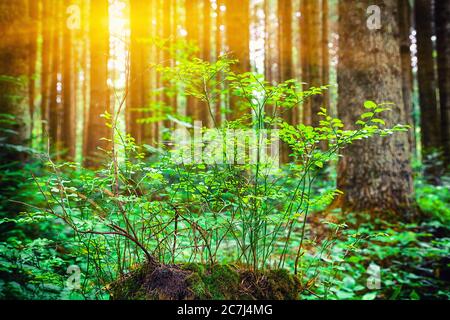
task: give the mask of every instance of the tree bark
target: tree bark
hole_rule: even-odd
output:
[[[294,78],[293,71],[292,48],[293,48],[292,35],[292,0],[278,0],[278,24],[279,28],[278,45],[279,51],[278,55],[279,75],[280,83]],[[289,155],[291,151],[289,147],[286,143],[281,143],[281,153],[280,161],[283,163],[289,163]],[[282,116],[285,121],[290,124],[293,124],[293,110],[291,107],[290,109],[282,110]]]
[[[172,2],[167,0],[163,2],[163,38],[166,43],[167,48],[162,52],[163,58],[163,65],[167,67],[171,66],[171,56],[168,48],[171,44],[171,38],[173,35],[171,24],[171,17],[173,16],[171,12],[172,8]],[[167,108],[169,115],[174,115],[175,111],[174,105],[172,103],[173,101],[169,95],[169,90],[170,82],[164,79],[163,84],[164,89],[163,98],[164,104]],[[164,128],[172,128],[172,122],[166,116],[166,120],[164,122]]]
[[[29,25],[28,4],[27,0],[0,0],[0,29],[1,33],[0,50],[0,114],[8,114],[14,117],[14,122],[9,123],[7,122],[2,123],[2,130],[0,142],[0,163],[7,164],[17,163],[20,167],[27,158],[26,152],[19,152],[6,145],[23,146],[27,146],[30,134],[30,117],[28,101],[28,83],[30,54],[29,45],[29,38],[26,32]],[[14,134],[9,134],[3,130],[11,130],[15,132]]]
[[[83,42],[81,58],[81,67],[83,71],[83,79],[81,87],[82,95],[82,110],[83,116],[82,129],[82,152],[83,158],[87,153],[87,146],[86,146],[88,130],[87,130],[89,118],[89,84],[90,80],[89,67],[90,38],[89,29],[89,21],[90,11],[89,4],[83,1],[81,4],[81,15],[83,23],[82,22],[81,28],[82,37],[81,38]]]
[[[399,20],[400,42],[400,49],[402,72],[402,90],[404,106],[408,124],[412,128],[409,132],[409,142],[412,154],[415,154],[415,131],[413,117],[413,106],[412,102],[413,82],[413,76],[411,62],[411,40],[410,40],[412,21],[412,11],[408,0],[398,0],[399,10]]]
[[[249,25],[250,19],[249,15],[250,8],[250,4],[249,0],[236,1],[234,0],[225,0],[226,8],[225,20],[226,26],[226,35],[228,50],[231,54],[233,58],[237,59],[238,61],[232,68],[235,73],[242,73],[250,71],[250,50],[249,46],[250,38],[250,29]],[[240,100],[232,95],[230,98],[230,111],[227,115],[227,119],[232,121],[240,118],[245,115],[248,111],[243,109],[240,105]]]
[[[300,55],[301,75],[301,79],[304,84],[302,89],[307,90],[310,85],[309,50],[310,46],[309,42],[310,38],[309,22],[310,10],[311,2],[307,0],[303,0],[300,4],[300,11],[301,13],[299,30],[300,28]],[[302,105],[302,122],[305,124],[312,124],[311,104],[310,100],[305,100]]]
[[[264,70],[265,80],[271,84],[273,80],[272,73],[272,55],[271,44],[273,40],[273,36],[270,18],[271,0],[264,0],[264,11],[265,15],[264,17],[265,33],[264,60]]]
[[[144,125],[138,122],[139,119],[144,118],[144,114],[141,109],[148,107],[149,102],[148,99],[148,73],[149,75],[148,65],[149,45],[145,42],[150,40],[150,27],[147,22],[151,13],[151,3],[147,1],[130,0],[130,27],[131,31],[130,38],[130,54],[129,91],[127,99],[126,118],[126,122],[127,132],[133,136],[138,144],[144,142],[144,132],[146,126],[151,126],[150,124]]]
[[[223,46],[223,40],[221,27],[223,22],[223,17],[221,9],[222,4],[222,0],[217,0],[216,16],[215,41],[215,46],[216,62],[222,54]],[[222,94],[221,92],[217,94],[215,101],[215,113],[214,115],[215,119],[214,124],[215,122],[216,127],[220,127],[222,123]],[[222,79],[220,72],[216,78],[218,85],[220,92],[223,87],[221,83]]]
[[[106,126],[105,120],[100,116],[106,112],[111,113],[110,106],[110,96],[107,82],[108,78],[109,35],[109,27],[108,0],[95,0],[91,2],[90,13],[90,90],[90,106],[88,116],[87,139],[86,144],[85,165],[88,167],[94,167],[98,166],[100,158],[105,154],[98,149],[109,150],[111,143],[105,139],[112,140],[112,130]]]
[[[58,91],[59,84],[58,74],[61,70],[61,0],[54,0],[53,3],[54,9],[54,13],[52,17],[53,28],[52,37],[52,49],[53,49],[50,78],[49,105],[49,139],[52,152],[56,152],[59,150],[60,142],[60,126],[61,104],[61,98]]]
[[[42,134],[43,138],[47,136],[49,132],[49,114],[50,96],[51,76],[51,72],[53,57],[53,40],[52,42],[54,25],[53,19],[54,11],[53,0],[43,0],[42,5],[42,47],[46,49],[42,51],[42,58],[41,81],[41,106]]]
[[[439,148],[441,143],[440,139],[439,120],[438,108],[436,94],[436,83],[434,62],[433,55],[433,43],[431,39],[433,34],[432,27],[432,4],[431,0],[415,0],[415,16],[417,36],[418,75],[419,96],[421,116],[421,131],[422,153],[425,158],[431,152]],[[430,175],[435,170],[431,170]]]
[[[76,95],[75,80],[76,76],[75,69],[75,63],[73,41],[74,37],[73,32],[65,22],[63,25],[63,52],[64,52],[62,76],[63,94],[63,113],[61,129],[61,146],[64,151],[64,159],[71,161],[75,161],[76,147]],[[72,4],[72,0],[64,0],[64,8],[66,8]]]
[[[293,45],[292,38],[292,0],[278,0],[278,10],[279,32],[279,39],[278,44],[279,52],[278,56],[279,70],[280,75],[279,77],[281,82],[293,79],[294,75],[293,69],[292,52]]]
[[[194,0],[186,0],[185,2],[186,20],[187,40],[194,45],[199,46],[200,30],[199,26],[200,22],[199,11],[198,5],[198,1]],[[198,103],[197,99],[189,95],[186,99],[186,116],[190,117],[193,121],[198,120],[197,115],[197,111]]]
[[[210,62],[211,60],[211,4],[210,0],[203,0],[203,8],[202,39],[202,59],[205,61]],[[202,123],[204,127],[210,127],[213,120],[210,115],[209,108],[214,106],[208,106],[206,102],[201,102],[199,108],[199,119]]]
[[[160,110],[154,108],[155,104],[159,102],[160,96],[156,93],[160,85],[160,74],[155,68],[151,68],[149,73],[145,76],[149,79],[143,83],[147,93],[146,97],[150,108],[149,112],[145,113],[145,117],[151,117],[155,120],[144,126],[143,141],[148,144],[155,144],[159,143],[160,135],[160,120],[156,121],[155,119],[160,118]],[[151,23],[149,34],[152,39],[160,39],[162,34],[160,28],[155,28],[154,25],[159,26],[160,20],[161,19],[160,14],[161,0],[149,0]],[[148,65],[160,62],[160,50],[156,44],[152,42],[147,51],[143,51],[148,54],[144,59]],[[156,90],[151,91],[152,89]]]
[[[206,61],[210,61],[211,59],[211,19],[211,4],[210,0],[203,0],[203,35],[202,40],[203,38],[202,55],[202,59]]]
[[[320,1],[314,0],[306,0],[312,2],[310,6],[308,26],[308,33],[309,37],[308,46],[309,44],[308,53],[309,83],[307,84],[311,87],[319,87],[323,85],[322,78],[323,65],[322,62],[322,27],[321,22],[322,22]],[[317,114],[323,106],[324,99],[322,95],[314,95],[310,100],[311,125],[318,126],[321,119]]]
[[[330,79],[329,73],[330,71],[330,64],[329,41],[329,7],[328,0],[322,0],[322,21],[321,23],[322,31],[322,77],[321,82],[322,80],[322,85],[329,85]],[[329,109],[330,103],[330,95],[328,91],[323,92],[323,104],[325,108]]]
[[[40,0],[29,0],[29,13],[30,21],[29,44],[30,48],[29,71],[29,99],[28,97],[31,121],[30,126],[30,131],[31,135],[33,134],[34,120],[35,107],[36,87],[36,74],[37,52],[38,48],[39,20],[39,16]]]
[[[450,1],[436,1],[436,20],[438,63],[438,81],[440,97],[440,104],[442,136],[442,144],[444,152],[444,160],[447,171],[449,170],[450,162]]]
[[[348,129],[354,128],[354,124],[363,110],[362,106],[365,100],[372,100],[379,103],[390,102],[392,111],[383,115],[388,126],[407,123],[402,94],[401,64],[399,31],[397,13],[397,1],[365,0],[356,2],[352,0],[341,0],[339,4],[339,33],[338,96],[338,113]],[[395,213],[397,217],[408,219],[414,215],[413,184],[408,137],[406,133],[399,133],[386,138],[373,138],[356,142],[344,150],[338,168],[338,188],[344,192],[341,205],[345,211],[380,213],[384,214]],[[378,5],[383,11],[383,22],[380,30],[368,30],[366,23],[366,10],[371,5]]]

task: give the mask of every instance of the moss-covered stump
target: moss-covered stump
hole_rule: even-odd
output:
[[[298,299],[301,285],[297,277],[282,269],[257,272],[241,269],[231,265],[217,265],[209,267],[199,264],[184,264],[182,265],[161,265],[154,267],[146,265],[135,271],[128,274],[111,285],[111,298],[117,300],[248,300],[293,300]]]

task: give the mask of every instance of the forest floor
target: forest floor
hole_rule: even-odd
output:
[[[428,217],[425,222],[417,223],[390,222],[363,215],[334,213],[325,217],[320,212],[312,213],[307,222],[307,240],[305,246],[306,252],[302,257],[299,271],[300,287],[292,286],[300,299],[450,299],[450,206],[450,190],[448,180],[444,180],[441,186],[432,186],[417,178],[416,183],[417,200],[421,209]],[[92,257],[80,246],[74,233],[60,221],[24,213],[14,221],[4,216],[0,224],[0,299],[110,299],[112,283],[98,283],[98,274],[84,272]],[[200,298],[216,298],[239,297],[224,293],[209,286],[213,271],[198,273],[204,285],[199,287],[204,291],[197,292]],[[19,186],[22,201],[33,201],[37,196],[36,186],[28,179]],[[72,276],[68,271],[71,265],[80,266],[81,287],[67,286]],[[274,288],[273,295],[260,295],[266,298],[280,298],[280,291]],[[292,275],[295,267],[288,263],[283,267]],[[16,179],[24,173],[11,172],[9,178]],[[344,226],[337,236],[334,231],[336,224]],[[249,296],[258,297],[255,287]],[[285,291],[286,297],[293,297],[292,292]],[[321,187],[326,189],[329,182],[324,181]],[[330,245],[326,254],[320,249]],[[296,247],[287,253],[294,256]],[[138,280],[136,286],[144,284],[142,280]],[[294,284],[291,278],[287,278],[289,283]],[[232,263],[221,267],[227,269]],[[271,284],[266,281],[266,288]],[[233,280],[237,275],[232,273]]]

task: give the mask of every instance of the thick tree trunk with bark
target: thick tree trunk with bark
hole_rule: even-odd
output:
[[[264,70],[265,80],[271,85],[275,85],[280,82],[279,61],[279,45],[280,29],[278,23],[278,14],[276,15],[277,21],[274,21],[273,17],[275,12],[279,13],[277,9],[278,3],[268,0],[264,0],[264,7],[265,16],[264,20],[265,34]],[[269,116],[273,116],[275,108],[273,105],[266,104],[265,109],[265,113]],[[275,60],[278,63],[274,63]]]
[[[63,92],[63,112],[61,130],[61,146],[63,150],[65,150],[64,158],[71,161],[75,161],[76,145],[76,95],[75,80],[76,76],[75,69],[75,61],[73,41],[74,37],[73,32],[65,22],[62,26],[63,28],[63,52],[64,52],[62,76]],[[68,7],[72,4],[72,0],[64,0],[64,8]]]
[[[322,80],[321,78],[322,85],[329,85],[330,79],[329,73],[330,71],[330,64],[329,41],[329,5],[328,0],[322,0],[322,24],[321,22],[322,30]],[[324,107],[328,109],[330,104],[330,96],[327,90],[323,95],[323,101]]]
[[[28,7],[30,20],[29,45],[30,50],[29,69],[29,99],[28,97],[31,121],[30,126],[30,131],[32,135],[34,124],[35,103],[36,91],[36,76],[35,78],[36,70],[37,56],[38,46],[39,22],[40,0],[29,0],[29,5]]]
[[[52,50],[53,48],[50,78],[49,103],[49,132],[48,130],[50,144],[52,148],[52,151],[58,151],[60,143],[60,126],[61,104],[61,100],[58,96],[58,86],[59,82],[58,75],[61,70],[61,17],[62,19],[61,12],[62,7],[61,4],[61,0],[54,0],[53,2],[54,10],[52,18],[53,27],[52,38]]]
[[[299,25],[300,33],[300,54],[301,76],[301,80],[304,84],[302,89],[307,90],[310,82],[308,57],[309,59],[309,51],[310,46],[309,41],[310,37],[308,24],[310,12],[310,8],[311,4],[308,0],[305,0],[300,2],[300,11],[301,13]],[[302,106],[302,122],[305,124],[311,124],[311,108],[310,101],[306,100]]]
[[[402,90],[403,98],[408,125],[412,127],[409,133],[409,143],[413,154],[415,151],[415,142],[413,114],[412,94],[413,90],[413,76],[411,62],[411,49],[410,51],[411,41],[410,39],[412,22],[412,11],[408,0],[398,0],[399,12],[399,19],[400,41],[400,49],[402,72]]]
[[[226,35],[228,51],[231,53],[232,57],[238,60],[238,63],[233,66],[233,71],[237,73],[250,72],[250,50],[249,46],[250,38],[250,29],[249,25],[250,19],[250,4],[249,0],[236,1],[234,0],[225,0],[226,8]],[[232,96],[230,99],[230,113],[226,115],[228,120],[235,120],[240,118],[250,111],[242,109],[239,103],[240,100]]]
[[[81,56],[81,60],[80,64],[83,71],[83,79],[81,87],[82,97],[82,110],[83,116],[82,129],[83,127],[82,136],[82,154],[83,156],[87,154],[86,149],[87,136],[88,132],[87,132],[89,105],[89,87],[88,85],[90,80],[89,67],[89,54],[90,50],[89,31],[89,26],[88,21],[90,13],[89,3],[83,2],[81,4],[81,13],[82,21],[86,21],[86,23],[82,23],[81,28],[83,43]]]
[[[292,55],[293,44],[292,39],[292,0],[278,0],[278,14],[279,36],[278,46],[279,52],[278,56],[279,62],[279,75],[280,81],[286,81],[294,78]]]
[[[28,84],[30,52],[29,47],[29,39],[26,31],[29,24],[28,7],[27,0],[0,0],[0,31],[1,35],[0,48],[0,114],[8,114],[14,117],[14,123],[3,122],[0,143],[0,162],[4,164],[7,163],[17,162],[20,166],[27,157],[25,153],[18,152],[12,148],[5,145],[27,146],[30,133],[29,127],[30,123],[30,118],[28,100]],[[3,130],[11,130],[15,132],[14,134],[8,134]]]
[[[203,33],[202,37],[203,41],[202,50],[202,59],[206,61],[210,61],[211,59],[211,21],[212,23],[211,14],[211,4],[210,0],[203,0]]]
[[[51,70],[52,65],[53,43],[52,39],[53,35],[53,29],[54,25],[52,18],[54,12],[53,0],[43,0],[42,5],[42,47],[47,49],[43,50],[42,51],[41,86],[41,115],[43,136],[44,138],[48,134],[49,106],[50,102]]]
[[[163,6],[163,15],[162,19],[163,25],[163,40],[167,42],[166,47],[170,46],[171,42],[171,38],[173,35],[172,28],[171,19],[174,15],[171,13],[172,9],[172,2],[170,1],[164,1]],[[166,80],[163,81],[164,92],[163,101],[168,110],[170,115],[172,115],[176,112],[171,98],[168,94],[169,90],[170,82]],[[165,49],[162,53],[163,57],[163,65],[167,67],[171,66],[171,56],[169,50]],[[168,128],[172,127],[172,122],[167,118],[164,122],[164,127]]]
[[[161,84],[160,73],[156,71],[153,67],[148,75],[148,81],[144,81],[144,86],[148,83],[146,92],[151,94],[146,97],[151,107],[146,117],[160,118],[161,114],[159,109],[153,107],[154,104],[160,102],[160,95],[154,93],[156,92],[150,93],[151,89],[159,89]],[[160,140],[160,120],[154,121],[149,125],[144,125],[144,136],[143,141],[149,144],[157,144]],[[151,9],[150,18],[152,23],[159,26],[161,21],[160,9],[161,9],[161,0],[149,0]],[[146,59],[150,64],[161,62],[161,51],[156,44],[152,44],[147,58]],[[150,37],[158,39],[162,36],[161,28],[155,28],[150,26]]]
[[[440,147],[440,134],[439,117],[436,93],[436,83],[434,61],[433,57],[432,26],[432,21],[433,17],[432,10],[432,0],[415,0],[415,16],[417,36],[418,75],[419,96],[421,116],[421,130],[422,154],[425,156],[430,152]]]
[[[223,48],[223,39],[221,27],[223,24],[223,15],[221,10],[222,0],[217,0],[216,16],[215,35],[215,48],[216,60],[221,56]],[[220,127],[222,120],[222,94],[220,93],[216,96],[215,103],[215,112],[214,116],[215,120],[214,122],[216,127]],[[222,78],[220,72],[216,77],[219,88],[223,88],[221,84]]]
[[[308,26],[309,26],[309,44],[310,48],[308,49],[309,53],[308,59],[309,75],[309,81],[308,85],[311,87],[319,87],[323,85],[322,78],[323,67],[322,62],[322,27],[321,22],[322,22],[320,1],[314,0],[310,7]],[[311,112],[311,124],[314,126],[318,126],[321,119],[317,114],[323,106],[324,99],[322,95],[316,95],[311,98],[310,104]]]
[[[202,33],[202,42],[201,55],[203,60],[207,61],[211,61],[211,4],[210,0],[203,0],[203,11],[202,9],[203,14]],[[210,127],[212,122],[213,122],[210,115],[209,108],[210,107],[212,108],[213,106],[208,106],[206,102],[201,102],[199,108],[199,120],[201,120],[204,127]]]
[[[273,35],[271,31],[270,13],[271,5],[270,0],[264,0],[264,26],[265,30],[264,35],[265,35],[264,42],[265,40],[264,49],[264,72],[265,80],[272,84],[272,57],[271,46]]]
[[[450,1],[436,1],[436,20],[438,63],[438,72],[440,100],[441,124],[442,143],[446,168],[449,170],[450,162]]]
[[[292,0],[278,0],[278,24],[279,28],[278,47],[279,52],[278,55],[279,75],[280,83],[294,78],[292,54],[293,45],[292,38]],[[289,155],[291,151],[289,147],[285,142],[281,146],[281,162],[285,163],[289,162]],[[293,109],[282,110],[282,118],[288,123],[293,124]]]
[[[401,64],[399,31],[397,15],[397,1],[376,1],[366,0],[356,2],[352,0],[341,0],[339,4],[339,54],[338,77],[339,92],[338,113],[348,129],[353,128],[355,122],[363,111],[362,106],[365,100],[372,100],[379,103],[388,102],[392,104],[390,112],[384,114],[387,126],[407,123],[402,94]],[[394,213],[405,219],[414,214],[413,185],[408,137],[406,133],[398,133],[389,137],[358,141],[342,151],[344,158],[340,160],[338,171],[338,188],[345,193],[341,200],[343,209],[349,211],[380,213]],[[371,5],[379,5],[383,13],[382,26],[380,30],[369,30],[366,23],[366,10]]]
[[[104,156],[104,152],[98,149],[109,150],[111,143],[105,139],[112,139],[112,132],[110,128],[106,126],[105,119],[100,116],[106,112],[111,113],[110,106],[110,96],[107,81],[108,75],[109,37],[109,27],[108,0],[96,0],[91,2],[90,16],[90,106],[88,115],[87,134],[85,161],[85,165],[89,167],[95,167],[98,163],[99,157]]]
[[[200,24],[198,1],[194,0],[186,0],[185,2],[186,20],[187,40],[198,46],[199,46],[200,32],[199,24]],[[197,116],[198,102],[196,98],[189,96],[186,99],[186,115],[194,120],[198,120]]]
[[[302,15],[300,24],[301,42],[302,81],[306,83],[305,88],[316,87],[323,85],[322,77],[323,69],[323,62],[322,58],[323,52],[321,2],[322,1],[302,0],[301,11]],[[303,104],[303,123],[316,126],[319,124],[320,118],[317,114],[323,106],[324,98],[320,94],[311,98]]]
[[[150,124],[143,125],[137,121],[145,116],[141,109],[148,107],[149,101],[149,66],[148,58],[150,49],[148,42],[150,38],[150,26],[147,21],[151,15],[151,2],[147,1],[130,0],[130,25],[131,29],[130,42],[130,58],[129,89],[126,112],[126,121],[127,131],[135,138],[137,143],[142,143],[144,139],[145,130]]]

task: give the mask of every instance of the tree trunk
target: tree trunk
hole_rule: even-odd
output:
[[[197,46],[199,45],[199,27],[200,21],[199,14],[198,1],[194,0],[186,0],[185,2],[186,20],[187,40],[193,44]],[[198,103],[197,99],[189,95],[186,99],[186,116],[190,117],[193,121],[198,120],[196,112],[197,112]]]
[[[407,123],[411,126],[411,130],[409,132],[409,142],[412,154],[415,154],[415,142],[413,114],[412,94],[413,88],[413,77],[411,63],[411,51],[410,49],[411,43],[410,39],[412,22],[412,11],[408,0],[399,0],[398,4],[399,6],[399,18],[400,40],[400,51],[402,71],[402,90],[404,106],[407,119]]]
[[[5,164],[17,163],[20,167],[27,158],[26,154],[5,146],[6,145],[27,146],[30,134],[30,117],[28,101],[28,82],[30,54],[28,38],[26,31],[29,24],[28,7],[27,0],[0,0],[0,28],[1,32],[0,51],[0,113],[14,116],[14,123],[10,123],[3,122],[0,143],[0,163]],[[14,134],[8,134],[2,130],[11,130],[15,132]]]
[[[203,38],[202,55],[202,59],[206,61],[210,61],[211,59],[211,8],[211,4],[210,0],[203,0],[203,35],[202,40]]]
[[[306,0],[311,2],[308,20],[308,33],[309,37],[308,46],[309,44],[308,53],[309,83],[307,84],[311,87],[318,87],[323,85],[322,78],[322,72],[323,68],[322,61],[322,27],[321,8],[320,1],[314,0]],[[322,95],[316,95],[310,98],[310,103],[311,125],[318,126],[321,119],[317,114],[323,106],[324,99]]]
[[[144,139],[145,126],[149,126],[149,124],[145,125],[138,123],[139,119],[144,118],[144,113],[140,109],[148,107],[148,97],[149,93],[147,88],[149,70],[148,69],[148,55],[149,47],[146,43],[150,37],[150,28],[146,21],[151,15],[151,3],[147,1],[130,0],[130,27],[131,31],[130,38],[130,58],[129,89],[126,112],[126,122],[127,132],[133,136],[138,144],[142,143]]]
[[[399,31],[397,15],[397,1],[366,0],[356,2],[352,0],[341,0],[339,4],[339,32],[338,97],[338,113],[348,129],[354,128],[354,124],[363,110],[362,106],[365,100],[372,100],[379,103],[388,102],[393,103],[391,112],[384,114],[387,126],[406,123],[405,109],[402,96],[402,88],[400,46]],[[414,214],[413,185],[408,138],[406,133],[399,133],[386,138],[374,138],[367,140],[358,141],[345,149],[338,168],[338,188],[344,192],[342,199],[342,207],[346,211],[381,213],[395,213],[406,219]],[[381,30],[368,30],[366,23],[366,10],[371,5],[377,5],[383,8],[383,23]]]
[[[90,83],[89,75],[89,58],[90,46],[89,23],[88,23],[90,12],[89,4],[83,1],[81,3],[81,7],[82,21],[86,22],[81,24],[81,28],[83,45],[82,49],[81,62],[81,67],[83,71],[83,79],[81,88],[82,94],[82,111],[83,115],[82,130],[82,152],[83,158],[87,153],[86,145],[88,132],[87,130],[89,118],[89,81]]]
[[[170,46],[171,42],[172,32],[171,21],[171,17],[173,17],[173,14],[171,14],[172,6],[172,2],[169,0],[163,1],[163,15],[162,19],[163,27],[163,39],[166,43],[166,46]],[[170,82],[164,79],[163,84],[164,89],[163,98],[164,104],[167,108],[169,115],[173,115],[175,112],[174,106],[172,104],[172,100],[168,94],[170,89]],[[165,49],[162,53],[163,57],[163,65],[167,67],[171,66],[171,56],[169,50]],[[164,122],[164,128],[172,128],[172,122],[166,116],[166,120]]]
[[[161,108],[152,108],[153,116],[159,119],[158,121],[153,122],[151,130],[151,139],[155,144],[159,144],[161,136],[161,121],[159,120],[162,117],[163,111]],[[153,98],[152,102],[160,103],[162,97],[160,93],[161,83],[161,73],[155,70],[154,79],[154,85],[157,90],[156,91],[152,98]],[[162,0],[154,0],[154,11],[153,18],[155,22],[155,26],[160,26],[162,19]],[[162,59],[161,49],[158,45],[154,45],[154,51],[152,56],[152,60],[159,64]],[[162,36],[162,32],[161,28],[153,28],[153,37],[159,40]]]
[[[294,78],[293,73],[292,48],[293,48],[292,35],[292,0],[278,0],[278,20],[279,30],[278,45],[279,51],[278,55],[279,75],[280,83]],[[281,154],[280,161],[283,163],[289,163],[289,155],[291,151],[289,147],[286,143],[282,143],[281,148]],[[293,122],[293,110],[291,107],[290,109],[282,110],[282,117],[287,123],[292,124]]]
[[[328,0],[322,0],[322,23],[321,21],[322,30],[322,85],[329,85],[330,79],[329,73],[330,69],[330,64],[329,41],[329,7]],[[323,95],[323,101],[324,107],[328,109],[330,106],[330,95],[327,90]]]
[[[174,46],[179,41],[178,36],[178,27],[180,19],[179,12],[179,8],[181,7],[177,4],[177,0],[172,0],[172,6],[171,4],[173,18],[171,24],[171,45]],[[178,113],[178,90],[176,87],[174,92],[173,90],[173,94],[171,98],[171,102],[174,109],[174,112]],[[176,55],[173,55],[171,63],[174,67],[177,63],[177,59]]]
[[[54,10],[53,0],[43,0],[42,5],[42,49],[42,58],[41,81],[41,109],[42,131],[43,139],[49,134],[49,113],[50,97],[51,75],[53,56],[53,40],[54,24],[53,20]]]
[[[294,78],[292,55],[293,42],[292,41],[292,0],[278,0],[278,10],[279,32],[279,39],[278,44],[279,52],[278,56],[279,64],[280,81],[283,82]]]
[[[436,93],[436,84],[433,53],[433,43],[431,39],[433,34],[432,29],[432,5],[431,0],[415,0],[415,16],[417,36],[418,75],[419,96],[421,116],[421,130],[422,152],[424,157],[430,152],[434,151],[440,147],[440,139],[439,120]]]
[[[264,70],[265,80],[272,84],[273,79],[272,74],[272,62],[273,62],[272,58],[271,45],[273,36],[272,31],[270,18],[271,0],[264,0],[264,11],[265,15],[264,19],[265,29],[265,40],[264,38],[265,43],[264,50],[265,50],[264,55]]]
[[[280,34],[280,29],[277,25],[279,19],[278,3],[270,0],[264,0],[264,10],[265,14],[264,23],[265,24],[264,69],[265,80],[271,85],[276,85],[280,80],[280,74],[279,67],[280,60],[279,56],[280,50],[279,46]],[[272,117],[274,114],[275,109],[274,105],[267,104],[265,107],[265,112],[267,116]],[[275,24],[273,17],[273,12],[277,12]]]
[[[63,94],[63,113],[61,129],[61,147],[65,152],[64,157],[66,160],[75,161],[76,147],[76,98],[75,77],[76,79],[73,39],[73,31],[68,27],[67,23],[63,23],[63,52],[64,52],[62,76]],[[64,0],[64,7],[66,8],[71,5],[72,1],[70,0]]]
[[[222,54],[223,47],[222,32],[221,28],[223,21],[223,17],[221,9],[222,4],[222,0],[217,0],[216,17],[215,41],[215,46],[216,62]],[[214,122],[216,127],[220,127],[222,123],[222,94],[223,93],[219,92],[216,97],[215,102],[215,120]],[[222,79],[220,72],[217,76],[217,81],[220,92],[223,87],[221,83]]]
[[[58,90],[58,81],[59,83],[58,75],[60,71],[61,63],[61,0],[53,0],[54,12],[53,17],[52,50],[53,48],[50,78],[49,115],[49,139],[52,150],[50,150],[56,152],[59,150],[60,138],[59,121],[60,123],[61,101]]]
[[[449,171],[450,159],[450,1],[436,1],[436,20],[438,63],[438,72],[440,99],[440,104],[442,131],[442,144],[444,152],[445,167]]]
[[[109,37],[109,27],[108,0],[95,0],[91,2],[90,15],[90,60],[91,64],[90,73],[90,107],[88,116],[87,139],[86,144],[85,165],[88,167],[94,167],[98,165],[98,160],[103,153],[98,148],[109,150],[111,143],[105,139],[112,139],[112,130],[106,126],[105,119],[100,116],[106,112],[111,113],[110,106],[110,96],[107,81],[108,75]]]
[[[300,19],[300,55],[301,75],[301,79],[304,84],[302,89],[307,90],[310,85],[310,73],[309,60],[310,52],[309,54],[310,43],[309,45],[310,37],[309,24],[310,14],[310,10],[311,2],[308,0],[302,0],[300,4],[300,10],[301,14]],[[306,100],[302,105],[302,122],[305,124],[311,124],[312,120],[311,109],[311,104],[310,100]]]
[[[202,39],[202,59],[210,63],[211,59],[211,4],[210,0],[203,0],[203,19],[202,32],[203,30]],[[206,102],[202,102],[199,107],[199,120],[201,120],[204,127],[210,127],[212,121],[209,110],[209,108],[214,106],[208,106]]]
[[[30,131],[31,135],[33,134],[34,118],[35,109],[36,73],[36,65],[37,59],[39,24],[39,8],[40,0],[29,0],[29,11],[30,23],[29,42],[30,48],[29,71],[29,99],[28,97],[31,121],[30,126]]]
[[[233,66],[233,71],[236,73],[250,72],[250,50],[249,46],[250,38],[250,30],[249,25],[250,19],[249,14],[250,8],[250,4],[249,0],[236,1],[234,0],[226,0],[226,12],[225,16],[226,30],[226,35],[228,50],[234,58],[239,61]],[[240,100],[232,96],[230,98],[230,111],[227,115],[227,120],[236,120],[245,115],[248,111],[243,109],[239,104]]]

